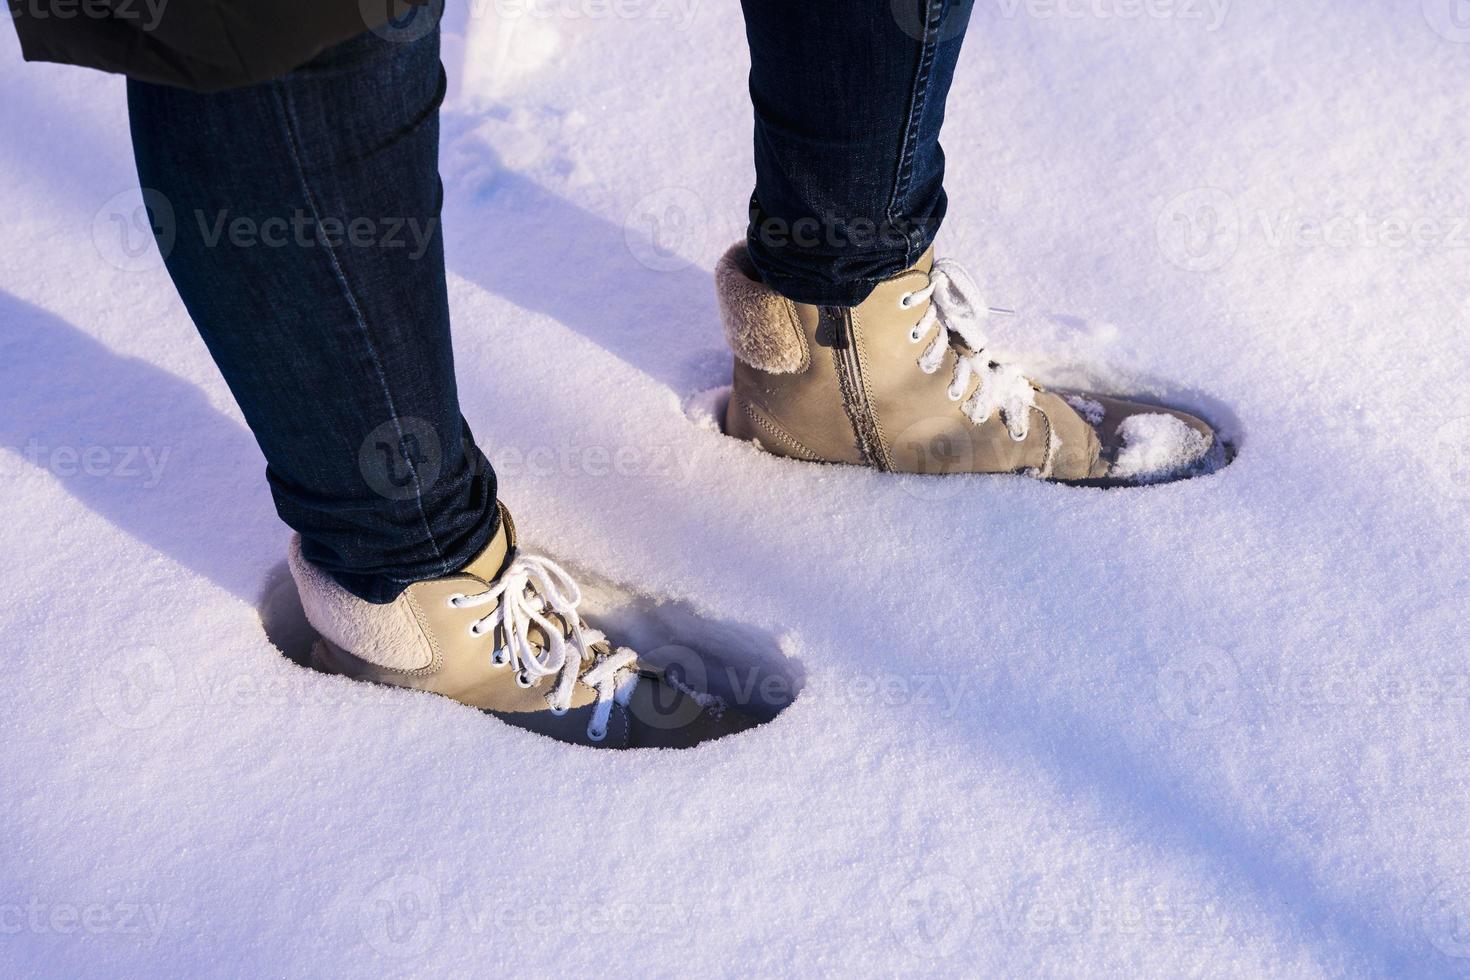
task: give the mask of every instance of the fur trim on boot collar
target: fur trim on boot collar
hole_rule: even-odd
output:
[[[751,367],[774,375],[804,372],[809,363],[809,351],[794,303],[760,281],[749,259],[745,244],[741,242],[731,247],[719,261],[715,273],[718,299],[726,338],[735,356]]]
[[[387,669],[408,672],[423,669],[433,664],[437,651],[431,637],[423,627],[422,613],[407,590],[393,602],[381,605],[369,603],[349,593],[326,573],[303,558],[299,535],[292,535],[287,558],[308,620],[323,637],[357,657]]]

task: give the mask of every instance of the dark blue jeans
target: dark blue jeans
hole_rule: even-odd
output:
[[[437,116],[445,85],[435,31],[412,43],[393,43],[370,33],[330,50],[309,65],[279,81],[209,96],[132,81],[128,87],[135,158],[168,270],[265,455],[269,482],[281,519],[302,534],[304,555],[368,601],[390,601],[407,584],[462,568],[492,537],[498,517],[494,476],[460,415],[451,345],[440,219]]]
[[[446,88],[436,30],[365,33],[277,81],[207,96],[134,81],[127,88],[137,169],[167,269],[267,459],[267,476],[281,519],[301,534],[306,557],[367,601],[389,602],[408,584],[458,570],[483,548],[498,526],[495,477],[459,411],[451,344],[440,220],[442,190],[437,171],[438,110]],[[839,305],[859,302],[876,281],[904,268],[927,247],[945,210],[937,132],[959,42],[950,0],[745,0],[753,67],[757,175],[750,248],[758,267],[776,288],[799,300]]]
[[[857,305],[881,281],[911,266],[932,242],[945,213],[944,156],[938,141],[947,97],[974,0],[743,0],[751,58],[750,89],[754,109],[756,185],[747,240],[753,263],[770,286],[798,302],[837,306]]]

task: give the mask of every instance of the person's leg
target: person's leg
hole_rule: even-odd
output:
[[[945,212],[944,159],[938,140],[946,100],[971,7],[966,0],[743,0],[751,59],[750,88],[755,114],[755,159],[757,175],[748,240],[750,258],[766,283],[797,303],[856,306],[880,282],[913,265],[931,243]]]
[[[304,555],[363,600],[389,602],[407,585],[460,569],[487,545],[498,523],[494,476],[460,415],[454,374],[439,218],[442,194],[437,171],[438,109],[445,89],[436,31],[414,42],[394,42],[369,33],[330,50],[304,68],[274,82],[222,94],[202,95],[136,82],[128,87],[135,156],[170,274],[269,462],[267,475],[281,518],[302,535]]]
[[[946,210],[939,132],[972,2],[966,0],[743,0],[751,52],[757,182],[747,239],[720,259],[715,276],[725,331],[736,357],[724,431],[782,456],[908,473],[1011,473],[1104,486],[1156,483],[1214,472],[1230,455],[1208,423],[1185,412],[1083,392],[1050,392],[989,352],[984,322],[989,312],[976,284],[954,259],[934,259],[931,244]]]

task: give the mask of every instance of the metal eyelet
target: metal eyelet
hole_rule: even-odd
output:
[[[497,648],[492,655],[492,666],[499,668],[507,666],[509,658],[503,648]]]
[[[483,636],[485,631],[481,628],[479,621],[476,621],[469,626],[468,630],[470,635],[476,637]]]
[[[589,727],[587,731],[587,735],[589,739],[595,742],[599,742],[605,739],[608,733],[606,728],[600,730]]]
[[[533,687],[535,682],[523,671],[517,673],[516,678],[516,682],[517,686],[526,689]]]
[[[454,608],[459,608],[461,601],[466,597],[462,594],[456,593],[448,598],[447,603],[448,606]]]
[[[909,333],[909,341],[914,344],[920,343],[923,338],[923,334],[916,328]]]
[[[563,707],[559,708],[555,705],[550,703],[548,698],[548,709],[553,716],[560,717],[568,713],[569,707]]]
[[[899,304],[902,309],[909,309],[913,304],[914,294],[911,292],[906,292],[899,298]]]
[[[950,400],[954,402],[960,401],[963,397],[963,391],[957,392],[951,387],[947,389],[947,394]]]

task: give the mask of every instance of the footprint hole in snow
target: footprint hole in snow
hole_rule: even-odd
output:
[[[695,393],[685,400],[684,409],[686,416],[700,428],[710,432],[723,434],[725,411],[732,393],[732,388],[729,384]]]

